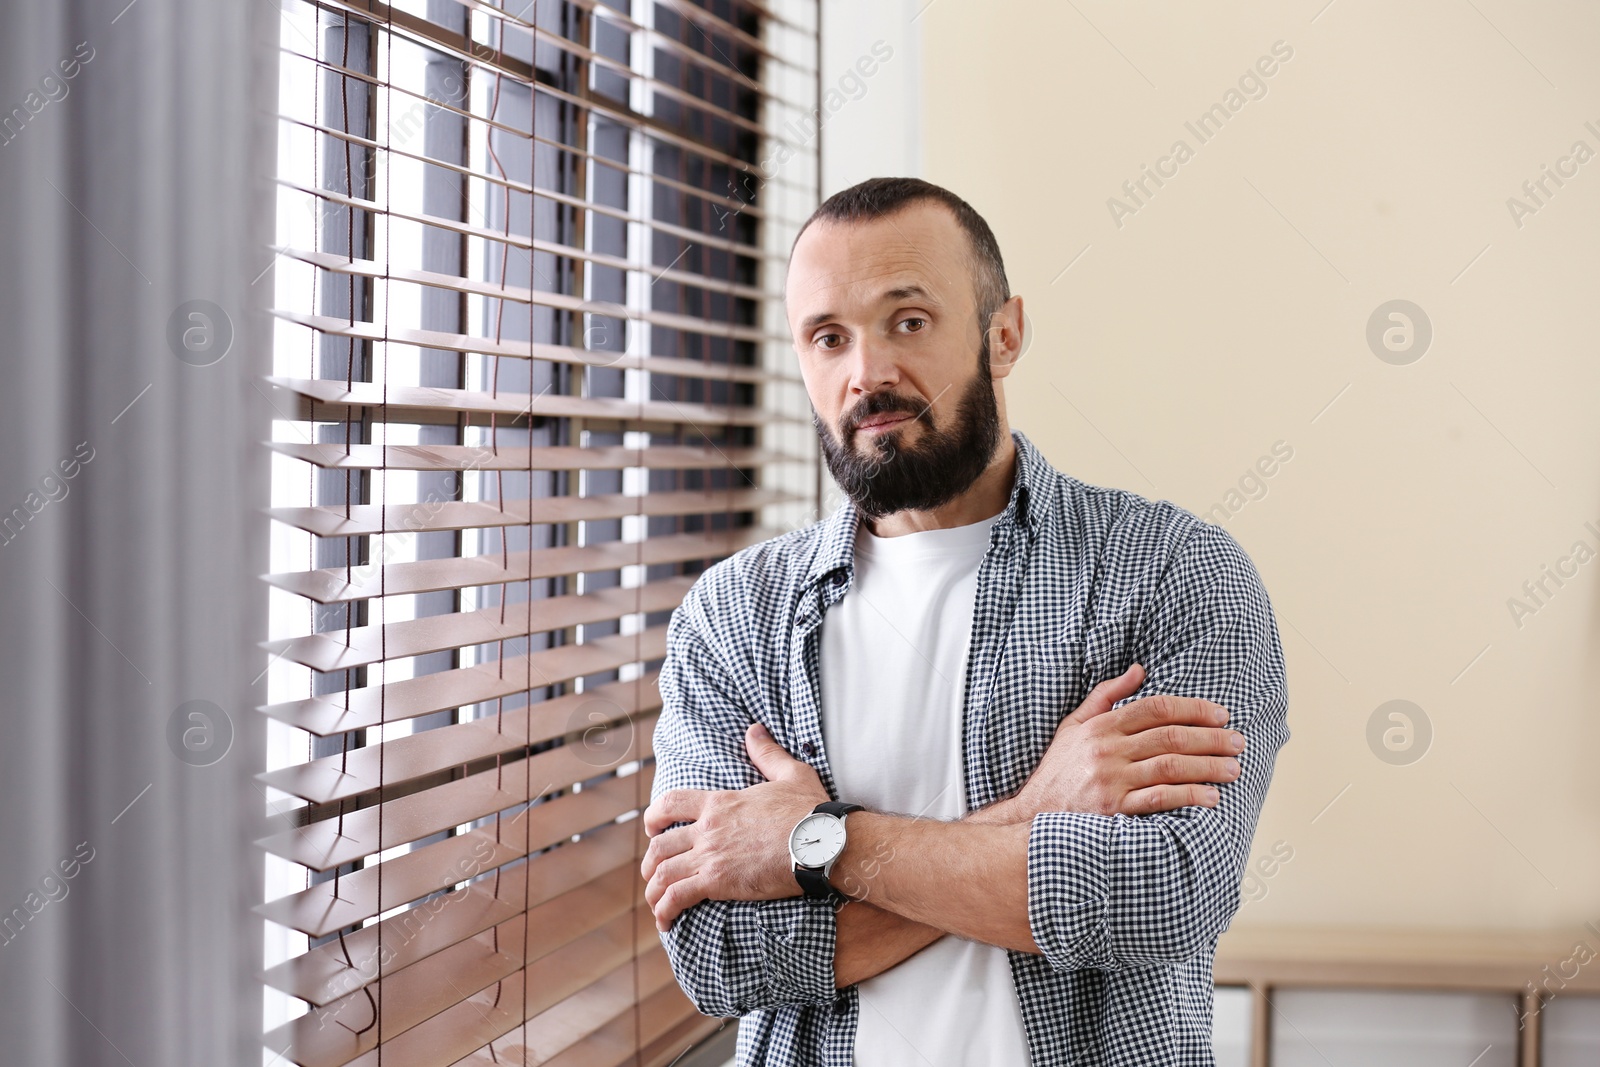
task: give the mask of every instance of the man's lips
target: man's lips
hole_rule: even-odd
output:
[[[862,432],[875,433],[886,431],[914,417],[905,413],[884,413],[871,416],[857,425],[857,430]]]

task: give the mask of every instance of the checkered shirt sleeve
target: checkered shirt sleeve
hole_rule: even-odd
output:
[[[1031,931],[1046,960],[1056,969],[1117,971],[1182,963],[1211,946],[1236,912],[1247,854],[1270,780],[1275,754],[1288,737],[1285,669],[1273,614],[1256,568],[1231,535],[1221,527],[1200,524],[1188,538],[1146,604],[1130,662],[1144,663],[1148,677],[1138,693],[1115,706],[1160,693],[1205,698],[1229,708],[1229,726],[1247,737],[1237,779],[1220,785],[1217,807],[1192,806],[1145,817],[1045,811],[1034,818],[1028,844],[1028,903]]]

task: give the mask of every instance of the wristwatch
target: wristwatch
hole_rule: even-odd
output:
[[[861,805],[835,801],[827,801],[817,805],[815,809],[796,824],[789,835],[789,849],[796,879],[807,898],[819,900],[839,901],[845,897],[830,884],[829,877],[832,867],[844,850],[846,842],[845,817],[851,812],[863,810]]]

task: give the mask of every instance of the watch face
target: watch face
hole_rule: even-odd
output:
[[[801,865],[809,867],[824,867],[842,852],[845,842],[845,825],[841,819],[826,813],[814,813],[798,824],[792,833],[790,844],[793,857]]]

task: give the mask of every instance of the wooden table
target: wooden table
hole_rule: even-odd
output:
[[[1520,1067],[1539,1067],[1540,1008],[1554,995],[1568,993],[1600,994],[1600,925],[1599,921],[1566,929],[1520,930],[1243,926],[1228,930],[1219,940],[1214,975],[1216,985],[1248,986],[1253,992],[1252,1067],[1269,1067],[1273,990],[1287,987],[1392,988],[1503,993],[1520,998],[1523,1016],[1518,1059]]]

